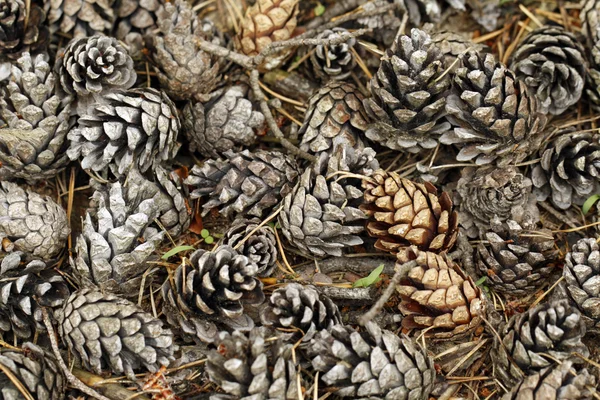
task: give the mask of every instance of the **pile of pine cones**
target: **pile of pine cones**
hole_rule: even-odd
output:
[[[600,1],[519,4],[486,0],[214,0],[208,1],[168,0],[0,0],[0,399],[278,399],[331,398],[427,400],[431,398],[588,399],[599,398],[600,268],[600,205],[600,133],[595,112],[600,112]]]

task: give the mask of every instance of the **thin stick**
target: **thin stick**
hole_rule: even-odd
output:
[[[290,104],[299,106],[303,107],[304,103],[298,101],[284,96],[275,92],[266,86],[266,85],[259,81],[259,84],[261,88],[262,89],[273,96],[274,97],[282,101],[286,102]]]
[[[524,6],[521,4],[519,4],[519,7],[521,11],[535,23],[539,27],[543,27],[544,25],[539,19]]]

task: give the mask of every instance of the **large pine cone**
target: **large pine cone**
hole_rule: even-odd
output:
[[[575,243],[565,258],[565,264],[563,270],[563,275],[565,279],[567,292],[577,305],[589,325],[600,328],[600,249],[596,239],[592,238],[584,238]]]
[[[450,124],[444,119],[446,100],[450,86],[450,76],[446,74],[439,49],[431,43],[431,39],[428,34],[417,29],[412,29],[411,36],[401,35],[381,59],[380,67],[370,83],[371,98],[365,100],[365,108],[374,123],[367,132],[368,138],[394,150],[404,150],[415,153],[425,149],[435,148],[441,135],[451,128]]]
[[[151,88],[143,89],[134,89],[121,93],[113,93],[105,95],[106,104],[97,105],[87,114],[79,118],[77,127],[69,132],[68,137],[72,142],[67,153],[72,160],[81,159],[81,168],[101,171],[109,167],[115,176],[124,176],[134,164],[143,173],[174,158],[180,146],[177,140],[180,124],[177,108],[164,92]]]
[[[263,115],[253,104],[248,98],[249,90],[248,85],[236,85],[225,89],[221,89],[211,94],[211,100],[205,104],[193,101],[186,104],[183,110],[183,132],[189,143],[190,152],[197,151],[205,157],[216,158],[228,151],[239,151],[254,144],[257,139],[256,131],[262,128],[265,120]]]
[[[322,295],[312,286],[305,286],[295,283],[291,283],[274,291],[268,301],[267,305],[261,308],[260,318],[263,325],[278,328],[284,328],[284,333],[296,329],[300,330],[299,334],[294,334],[293,338],[302,338],[302,341],[309,341],[318,331],[331,328],[335,325],[341,323],[341,314],[336,304],[326,295]]]
[[[239,254],[229,246],[221,246],[211,252],[200,249],[194,252],[188,261],[182,263],[173,274],[173,278],[166,281],[161,288],[165,304],[163,312],[170,324],[181,329],[184,334],[188,334],[207,342],[212,342],[216,333],[214,325],[210,321],[222,323],[241,329],[245,326],[252,329],[253,322],[244,312],[244,304],[259,304],[264,301],[263,284],[256,277],[259,268],[246,257]]]
[[[419,250],[414,247],[401,249],[397,255],[397,268],[410,261],[415,260],[417,264],[397,286],[397,290],[401,298],[399,309],[405,317],[402,321],[403,328],[424,330],[426,336],[437,338],[448,338],[458,335],[463,335],[471,332],[482,323],[482,318],[485,314],[485,298],[480,288],[476,286],[472,279],[456,264],[442,255]]]
[[[46,18],[46,14],[38,4],[33,3],[27,4],[21,0],[2,0],[0,3],[0,60],[14,60],[19,58],[23,52],[29,52],[32,54],[36,54],[45,50],[49,40],[49,31],[45,22]]]
[[[534,374],[551,365],[556,360],[565,360],[570,357],[572,353],[577,352],[585,356],[590,353],[581,340],[585,333],[585,325],[577,309],[569,305],[568,300],[561,300],[552,302],[540,304],[524,313],[515,315],[509,319],[508,323],[502,324],[494,338],[494,346],[492,350],[492,359],[494,363],[494,375],[506,387],[511,388],[525,376]],[[502,343],[498,342],[501,337]]]
[[[312,72],[319,78],[324,81],[332,79],[337,80],[342,80],[348,77],[356,65],[356,60],[352,50],[356,43],[356,38],[350,38],[346,41],[338,44],[334,44],[326,46],[322,45],[318,45],[311,51],[310,60],[312,67]],[[330,30],[325,30],[318,35],[316,39],[329,40],[339,38],[344,34],[349,32],[343,28],[334,28]]]
[[[99,34],[108,34],[113,28],[116,16],[113,7],[116,0],[81,0],[74,2],[67,0],[44,0],[45,8],[48,14],[48,21],[50,25],[50,31],[53,35],[59,32],[77,39]]]
[[[43,197],[36,193],[22,188],[11,182],[0,182],[0,234],[3,249],[7,251],[15,250],[24,252],[29,256],[45,260],[49,260],[57,256],[65,247],[69,230],[66,213],[63,208],[48,197]]]
[[[558,252],[554,249],[555,245],[551,230],[525,230],[515,221],[509,220],[503,223],[496,217],[491,222],[490,230],[485,233],[475,252],[475,261],[478,271],[481,276],[487,277],[486,286],[490,286],[499,292],[515,296],[525,296],[533,293],[548,281]]]
[[[436,374],[432,360],[423,348],[406,336],[400,337],[390,331],[382,330],[371,321],[361,333],[348,326],[336,325],[329,331],[319,331],[306,348],[307,355],[312,361],[313,368],[321,373],[319,388],[343,398],[364,399],[384,398],[389,399],[406,399],[424,400],[428,399],[433,386]]]
[[[218,385],[228,394],[241,399],[253,399],[257,400],[276,399],[298,399],[298,383],[302,386],[299,390],[309,388],[303,382],[299,382],[296,364],[293,360],[293,344],[278,338],[275,332],[263,327],[253,328],[247,335],[236,330],[232,333],[220,332],[216,341],[216,349],[209,351],[206,367],[210,380]]]
[[[239,215],[247,215],[261,218],[266,217],[281,200],[285,196],[292,191],[299,174],[298,166],[293,159],[277,151],[258,150],[252,153],[246,150],[237,153],[228,151],[223,154],[227,159],[209,160],[200,167],[195,165],[184,183],[198,188],[191,193],[192,199],[208,195],[208,200],[203,204],[204,214],[215,208],[229,219]]]
[[[537,140],[545,121],[538,111],[538,106],[534,96],[528,90],[523,82],[518,81],[514,73],[496,60],[493,55],[469,52],[462,59],[463,67],[457,69],[454,79],[453,94],[448,97],[446,109],[449,114],[448,118],[456,128],[452,131],[445,133],[440,139],[441,143],[457,145],[460,150],[457,161],[468,161],[473,160],[478,164],[488,164],[498,159],[496,163],[508,163],[512,161],[520,161],[538,148],[532,140]]]
[[[0,115],[8,126],[0,130],[0,178],[7,180],[18,178],[34,181],[52,178],[65,168],[69,161],[66,152],[68,145],[66,138],[75,121],[70,115],[71,111],[70,98],[63,99],[55,93],[55,87],[58,83],[57,78],[47,61],[47,56],[40,54],[32,58],[29,53],[24,53],[12,66],[10,80],[2,91],[0,99]]]
[[[131,302],[111,294],[105,294],[95,289],[82,289],[73,293],[63,307],[55,311],[55,317],[59,325],[59,334],[71,353],[79,359],[85,368],[99,375],[106,366],[115,374],[124,374],[135,379],[133,370],[144,367],[151,372],[156,372],[160,366],[168,366],[173,359],[174,345],[171,331],[162,327],[163,323]]]
[[[581,205],[591,193],[595,193],[600,181],[600,135],[592,132],[574,133],[568,129],[552,140],[542,152],[540,163],[534,166],[531,173],[532,182],[536,189],[535,193],[539,201],[543,201],[550,197],[554,205],[561,209],[568,209],[573,203]]]
[[[58,365],[53,356],[33,343],[28,342],[23,344],[22,351],[0,351],[0,364],[10,372],[28,391],[31,396],[38,400],[60,400],[65,398],[66,382]],[[15,400],[24,398],[20,391],[8,377],[0,371],[0,399],[7,400]]]
[[[586,69],[585,52],[583,47],[578,41],[575,35],[558,26],[545,26],[530,32],[519,44],[511,58],[510,67],[516,74],[517,78],[523,81],[537,98],[540,112],[557,115],[562,113],[569,107],[577,103],[581,97],[585,83]]]
[[[257,275],[264,277],[270,276],[276,266],[278,254],[276,238],[272,228],[268,226],[259,227],[261,220],[258,218],[247,219],[242,217],[235,220],[231,225],[224,238],[224,244],[237,250],[237,252],[247,257],[252,262],[258,266],[258,270]],[[246,239],[240,248],[235,249],[238,245],[243,239]],[[251,237],[245,238],[252,233]]]
[[[309,168],[303,173],[294,189],[283,200],[283,207],[278,217],[282,232],[291,244],[299,249],[302,254],[308,257],[331,255],[341,257],[343,248],[362,244],[363,240],[358,236],[364,229],[365,213],[358,208],[361,203],[363,193],[355,179],[344,179],[338,182],[334,179],[327,181],[325,176],[316,174]]]
[[[375,247],[383,251],[392,252],[397,252],[399,248],[415,245],[421,249],[435,252],[448,251],[454,246],[458,235],[458,214],[453,208],[452,200],[445,191],[439,196],[435,187],[429,183],[416,183],[401,177],[396,173],[380,170],[375,172],[370,179],[363,180],[364,196],[364,204],[360,207],[369,217],[369,221],[366,226],[367,232],[372,236],[378,238]]]

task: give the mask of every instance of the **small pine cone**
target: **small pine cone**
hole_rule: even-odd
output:
[[[468,39],[463,35],[459,33],[448,31],[433,31],[431,34],[431,38],[432,44],[438,48],[443,58],[443,63],[447,68],[451,68],[451,72],[455,72],[459,68],[463,66],[461,56],[468,51],[474,51],[480,54],[486,54],[491,52],[491,49],[486,45],[479,43],[475,43]]]
[[[535,201],[535,196],[531,195],[532,184],[530,179],[524,176],[514,167],[496,168],[492,167],[484,168],[465,168],[457,185],[457,196],[460,201],[459,208],[459,220],[467,235],[472,238],[484,235],[490,227],[490,221],[495,218],[502,222],[513,220],[529,229],[531,223],[535,224],[539,219],[539,213]]]
[[[74,292],[65,303],[62,308],[55,311],[59,334],[71,353],[82,363],[85,368],[97,374],[101,374],[104,368],[108,368],[115,374],[124,374],[135,379],[133,370],[144,367],[151,372],[157,372],[160,366],[167,366],[174,359],[173,354],[175,347],[171,331],[162,327],[162,322],[133,303],[112,294],[104,294],[97,289],[86,288]]]
[[[253,104],[248,98],[249,88],[245,85],[236,85],[228,88],[219,90],[210,96],[214,96],[208,103],[190,102],[183,108],[183,132],[189,143],[189,148],[192,152],[197,151],[203,156],[211,158],[217,158],[227,150],[240,151],[245,147],[253,146],[257,139],[256,132],[263,127],[265,120],[264,116]]]
[[[481,276],[487,277],[486,286],[492,286],[495,291],[515,296],[524,296],[532,294],[547,282],[554,267],[552,264],[555,260],[558,252],[554,248],[554,238],[550,230],[524,230],[517,221],[508,220],[503,224],[497,217],[491,220],[490,230],[483,235],[482,242],[477,245],[477,249],[474,255],[476,268]]]
[[[219,386],[228,394],[236,398],[260,400],[273,399],[298,399],[299,390],[308,389],[308,385],[298,379],[298,368],[293,360],[293,344],[285,341],[275,332],[264,327],[258,327],[253,329],[247,334],[236,331],[229,333],[225,331],[220,332],[215,344],[216,348],[210,351],[207,357],[206,369],[210,380]],[[300,382],[301,388],[297,387]]]
[[[237,252],[247,257],[250,261],[258,266],[258,270],[257,275],[263,277],[270,276],[275,268],[278,255],[277,244],[275,235],[269,226],[258,227],[262,221],[258,218],[248,219],[241,217],[234,221],[225,235],[224,240],[224,244],[237,250]],[[246,239],[238,249],[235,248],[251,233],[253,234]]]
[[[239,33],[234,39],[234,44],[239,51],[249,56],[256,56],[273,42],[283,41],[291,38],[297,25],[298,4],[300,0],[257,0],[255,4],[251,6],[247,9],[244,17],[241,22],[241,28]],[[264,70],[271,70],[278,67],[291,53],[293,49],[284,49],[285,50],[272,54],[265,59],[260,68]]]
[[[113,28],[116,17],[113,9],[115,0],[84,0],[74,3],[69,2],[66,0],[44,0],[44,6],[48,16],[48,20],[50,27],[50,33],[54,35],[58,32],[77,39],[100,34],[108,34]]]
[[[513,387],[525,376],[532,375],[549,366],[556,360],[562,361],[568,359],[575,351],[585,356],[590,353],[581,340],[585,333],[585,325],[577,309],[569,305],[568,300],[559,300],[538,305],[521,314],[514,315],[507,323],[503,323],[494,337],[494,346],[492,350],[492,359],[494,363],[494,376],[507,388]],[[501,344],[498,338],[503,339]]]
[[[23,344],[22,351],[11,351],[13,350],[0,351],[0,364],[12,374],[26,389],[32,397],[38,400],[60,400],[65,398],[65,392],[67,383],[53,355],[45,351],[33,343],[28,342]],[[22,394],[10,379],[0,370],[0,399],[7,400],[15,400],[24,398]]]
[[[208,200],[203,204],[204,214],[216,207],[220,213],[229,218],[233,219],[236,215],[261,217],[267,217],[280,200],[291,192],[295,184],[299,174],[298,166],[293,159],[281,153],[274,151],[258,150],[252,153],[246,150],[238,153],[228,151],[223,154],[227,159],[207,160],[202,167],[194,166],[185,182],[187,184],[198,188],[191,193],[192,198],[208,196]]]
[[[540,113],[557,115],[562,114],[567,108],[575,104],[580,100],[584,87],[586,72],[585,50],[578,41],[575,35],[558,26],[544,26],[529,33],[519,44],[511,58],[510,67],[536,97],[538,101]]]
[[[228,246],[221,246],[211,252],[200,249],[194,252],[190,257],[189,261],[182,263],[173,274],[173,279],[167,280],[162,287],[164,306],[163,312],[170,324],[181,329],[183,333],[195,336],[202,341],[211,342],[215,339],[210,334],[217,334],[212,327],[207,328],[206,320],[210,319],[240,329],[240,325],[252,328],[253,324],[249,317],[244,313],[244,304],[261,304],[265,298],[262,288],[262,282],[257,278],[258,266]]]
[[[97,105],[88,113],[79,118],[77,127],[69,132],[68,137],[71,143],[67,154],[71,160],[81,159],[81,168],[101,171],[109,168],[116,177],[124,176],[135,165],[143,173],[173,159],[181,146],[177,142],[180,123],[177,110],[174,104],[164,92],[151,88],[142,89],[133,89],[120,93],[112,93],[105,95],[105,104]]]
[[[103,190],[96,191],[92,197],[97,208],[93,216],[88,212],[83,222],[82,232],[77,238],[71,265],[80,281],[87,286],[94,285],[105,291],[130,296],[137,296],[144,274],[149,267],[146,263],[162,241],[165,233],[149,226],[158,215],[156,200],[152,198],[143,200],[133,208],[135,199],[128,196],[127,189],[118,182]]]
[[[552,365],[534,374],[527,376],[508,393],[503,396],[501,400],[591,400],[595,398],[596,388],[596,378],[584,368],[574,368],[572,361],[568,360]]]
[[[538,113],[538,105],[533,94],[529,92],[524,83],[518,80],[513,72],[495,60],[494,55],[469,52],[462,59],[463,66],[456,70],[452,94],[448,97],[446,108],[449,120],[457,128],[442,135],[439,142],[449,145],[455,144],[460,150],[456,158],[460,162],[473,160],[478,164],[486,164],[495,161],[501,164],[513,161],[520,161],[537,149],[534,142],[545,123],[545,118]]]
[[[60,273],[50,269],[50,265],[38,260],[23,262],[25,255],[20,252],[14,252],[4,257],[0,265],[0,333],[6,338],[9,333],[16,339],[32,339],[37,331],[46,331],[42,321],[42,314],[40,306],[45,307],[58,307],[66,300],[70,293],[67,284]]]
[[[435,148],[438,144],[440,136],[451,128],[450,124],[444,119],[446,102],[450,85],[450,75],[446,74],[439,49],[433,44],[428,34],[418,29],[412,29],[411,36],[401,35],[381,59],[380,67],[370,83],[371,98],[365,100],[365,108],[373,123],[366,134],[369,139],[394,150],[404,150],[415,154],[421,150]]]
[[[356,60],[352,50],[356,43],[356,39],[352,37],[346,41],[339,44],[335,44],[326,46],[322,45],[317,45],[313,50],[310,56],[310,60],[314,74],[321,80],[326,81],[331,79],[336,80],[342,80],[348,77],[356,65]],[[342,37],[342,34],[348,34],[347,30],[343,28],[335,28],[321,32],[316,39],[331,40]]]
[[[574,133],[570,131],[565,131],[551,141],[542,153],[540,162],[533,167],[531,174],[532,182],[535,188],[535,193],[539,201],[543,201],[550,197],[554,205],[560,209],[567,210],[573,203],[581,206],[589,195],[596,192],[600,178],[600,135],[592,132]]]
[[[23,0],[2,0],[0,3],[0,60],[4,61],[9,60],[15,60],[21,57],[23,52],[29,52],[33,55],[44,51],[49,41],[49,32],[46,22],[46,14],[38,4],[32,3],[27,5]]]
[[[158,17],[157,13],[164,0],[147,0],[143,1],[131,0],[117,0],[116,12],[117,20],[116,24],[115,37],[124,42],[129,46],[129,51],[131,55],[141,55],[141,51],[145,47],[144,36],[148,34],[153,30],[157,28],[157,23]]]
[[[565,279],[567,291],[570,297],[577,305],[588,325],[600,329],[600,249],[596,239],[592,238],[579,239],[581,240],[574,244],[569,253],[567,253],[563,270],[563,275]]]
[[[316,174],[309,168],[303,173],[294,189],[284,198],[282,203],[283,207],[278,217],[282,232],[291,244],[299,249],[302,254],[308,257],[332,255],[341,256],[344,248],[362,244],[363,240],[358,236],[364,229],[365,213],[358,208],[363,196],[363,192],[357,185],[356,180],[345,179],[338,182],[334,180],[327,181],[325,176]]]
[[[360,208],[370,217],[365,229],[370,235],[378,239],[374,247],[387,252],[397,252],[399,248],[415,245],[420,249],[435,252],[448,251],[452,249],[457,239],[458,233],[458,217],[448,193],[444,192],[438,196],[436,188],[429,182],[417,183],[401,177],[396,173],[377,170],[369,180],[363,180],[364,196],[364,203]]]
[[[69,161],[65,151],[69,145],[66,136],[76,121],[70,116],[71,110],[70,98],[62,99],[55,92],[57,78],[47,61],[47,56],[40,54],[32,58],[26,51],[11,67],[10,82],[1,90],[0,105],[0,115],[8,126],[0,131],[0,178],[7,180],[19,178],[32,182],[53,177],[66,168]]]
[[[56,59],[54,68],[60,80],[60,87],[66,94],[75,96],[77,100],[77,114],[82,115],[89,109],[104,103],[103,97],[118,91],[129,89],[134,85],[137,77],[132,60],[127,51],[115,38],[99,35],[71,40],[65,49]]]
[[[464,271],[456,264],[443,255],[422,251],[413,246],[399,250],[397,257],[396,268],[400,268],[402,264],[415,260],[417,265],[411,269],[397,287],[401,300],[399,309],[405,317],[402,321],[402,326],[407,329],[413,329],[424,330],[426,337],[441,338],[449,338],[470,333],[482,323],[482,317],[485,316],[486,301],[482,291]]]
[[[36,193],[22,188],[11,182],[0,182],[0,239],[2,239],[2,246],[5,251],[15,250],[24,252],[30,257],[50,260],[57,256],[65,247],[69,230],[66,213],[63,208],[48,197],[43,197]]]
[[[365,399],[407,399],[424,400],[428,399],[433,386],[436,374],[433,361],[421,346],[404,335],[401,337],[388,330],[381,330],[375,323],[369,322],[364,331],[359,332],[348,326],[336,325],[329,331],[323,330],[317,333],[308,345],[306,351],[307,355],[312,361],[313,368],[321,373],[319,387],[342,398]]]
[[[275,328],[283,328],[285,333],[295,329],[302,331],[292,335],[294,343],[299,337],[305,342],[310,340],[318,331],[330,329],[335,325],[341,323],[341,314],[336,304],[328,296],[319,293],[313,286],[306,286],[294,283],[290,283],[275,290],[269,299],[267,305],[261,308],[260,318],[263,325]]]

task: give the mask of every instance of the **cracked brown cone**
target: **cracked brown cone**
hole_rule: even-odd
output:
[[[417,183],[401,177],[397,173],[377,170],[370,179],[363,180],[364,196],[364,204],[359,208],[370,217],[366,227],[368,234],[377,238],[375,247],[383,251],[395,253],[400,248],[415,245],[420,249],[434,252],[449,251],[454,245],[458,235],[458,214],[453,208],[453,202],[445,191],[439,196],[435,187],[430,183]]]

